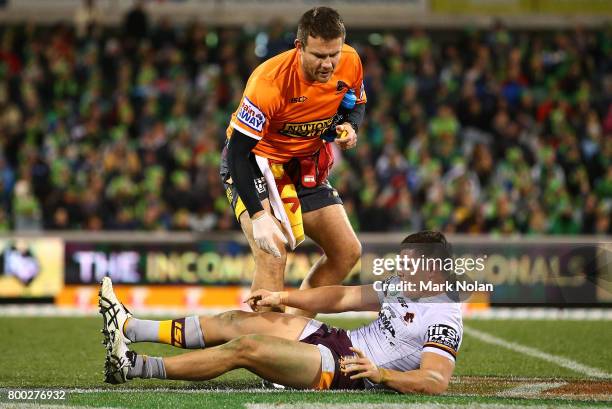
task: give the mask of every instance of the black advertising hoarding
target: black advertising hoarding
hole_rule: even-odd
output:
[[[210,285],[247,285],[251,283],[254,264],[248,246],[229,240],[207,240],[198,242],[177,244],[147,243],[130,244],[109,242],[99,243],[67,242],[65,259],[66,267],[66,284],[93,284],[99,282],[103,276],[109,275],[115,283],[146,285],[166,285],[170,284],[183,285],[203,284]],[[306,275],[312,265],[321,254],[314,245],[303,244],[296,252],[289,255],[285,278],[289,284],[299,283]]]
[[[573,305],[612,304],[612,243],[577,243],[542,241],[499,240],[483,241],[483,240],[454,243],[452,257],[449,261],[448,287],[463,294],[460,300],[468,302],[486,301],[492,305],[535,305],[559,307]],[[396,271],[404,269],[409,272],[411,264],[406,262],[396,251],[388,251],[385,245],[369,246],[362,257],[361,282],[374,282]],[[425,261],[420,253],[414,261]],[[417,283],[421,286],[427,288],[428,283]]]
[[[482,240],[456,243],[453,248],[455,280],[478,284],[471,292],[486,292],[486,301],[494,305],[520,304],[565,305],[612,303],[610,245],[605,243],[565,243]],[[175,244],[153,243],[125,243],[103,242],[98,243],[66,242],[65,255],[65,284],[96,284],[105,275],[111,276],[116,283],[139,285],[250,285],[254,268],[253,259],[247,246],[232,240],[204,240],[196,242]],[[395,260],[398,256],[397,244],[363,240],[363,254],[361,262],[355,267],[345,282],[350,284],[371,283],[394,271],[377,271],[376,265],[385,260]],[[287,285],[298,286],[321,254],[314,244],[304,243],[295,252],[288,255],[285,278]]]

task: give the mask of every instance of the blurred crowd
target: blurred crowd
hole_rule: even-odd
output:
[[[401,32],[360,32],[349,29],[347,41],[359,51],[364,64],[368,99],[366,120],[360,130],[357,149],[338,153],[330,180],[340,193],[353,226],[359,231],[415,230],[425,228],[461,233],[536,234],[610,234],[612,213],[612,29],[522,32],[498,24],[486,30],[427,31],[419,28]],[[0,27],[0,231],[54,229],[105,230],[228,230],[238,228],[219,180],[218,165],[230,114],[236,109],[248,75],[261,61],[293,46],[293,29],[276,20],[267,27],[218,28],[197,22],[176,27],[168,18],[153,22],[140,4],[129,12],[119,27],[97,25],[100,13],[86,4],[76,13],[74,23],[43,26],[28,24]]]

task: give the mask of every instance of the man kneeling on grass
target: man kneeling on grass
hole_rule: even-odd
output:
[[[324,313],[335,313],[349,311],[379,311],[377,319],[362,327],[351,331],[330,327],[316,320],[277,312],[254,312],[232,311],[209,317],[194,316],[166,321],[138,320],[119,302],[113,291],[111,280],[107,276],[102,282],[99,303],[104,322],[105,343],[107,350],[105,366],[106,383],[123,383],[132,378],[151,378],[199,381],[209,380],[236,368],[245,368],[269,381],[295,388],[328,389],[363,389],[380,386],[406,393],[416,392],[438,394],[446,390],[453,371],[463,331],[460,306],[444,294],[394,291],[392,283],[398,287],[405,281],[424,280],[443,281],[446,272],[421,270],[412,275],[398,274],[387,279],[377,292],[372,285],[352,286],[329,286],[290,292],[255,291],[249,298],[259,306],[284,306]],[[425,231],[409,235],[401,243],[401,256],[415,257],[415,247],[423,245],[429,250],[425,257],[450,258],[450,246],[441,233]],[[156,342],[199,351],[164,358],[142,355],[128,349],[127,345],[135,342]]]

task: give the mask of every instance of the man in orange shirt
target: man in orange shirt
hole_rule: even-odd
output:
[[[366,98],[363,85],[363,72],[360,58],[354,49],[344,43],[345,29],[341,18],[335,10],[327,7],[315,7],[304,14],[299,21],[295,49],[280,54],[261,64],[250,76],[240,105],[232,117],[227,131],[228,141],[223,153],[221,176],[229,199],[253,252],[256,266],[251,290],[265,289],[276,291],[283,290],[287,237],[293,248],[303,237],[294,238],[286,225],[282,226],[271,207],[270,200],[278,186],[269,186],[262,172],[262,164],[280,166],[294,183],[301,214],[302,231],[321,247],[325,254],[315,263],[302,285],[302,289],[340,283],[350,271],[361,255],[361,246],[349,222],[337,192],[328,182],[326,176],[333,161],[331,146],[322,140],[335,132],[340,136],[333,141],[343,150],[355,147],[357,140],[356,132],[364,117]],[[346,93],[357,96],[353,110],[344,113],[342,121],[338,124],[338,108]]]

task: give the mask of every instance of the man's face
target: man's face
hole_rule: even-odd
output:
[[[433,276],[437,272],[428,270],[428,266],[422,263],[427,263],[428,256],[422,252],[424,251],[410,248],[401,249],[400,256],[402,263],[407,259],[408,260],[408,267],[411,271],[398,271],[397,274],[403,281],[418,283],[421,281],[427,281],[431,280]],[[414,264],[418,262],[418,266]],[[418,268],[415,271],[414,268]]]
[[[409,262],[408,267],[412,269],[409,271],[400,270],[395,273],[405,282],[413,282],[417,283],[421,280],[423,275],[421,270],[417,271],[413,271],[412,268],[413,267],[412,262]],[[402,264],[405,259],[411,260],[419,256],[415,250],[409,249],[402,249],[399,254],[402,261]]]
[[[299,50],[301,66],[303,71],[309,80],[324,83],[330,80],[340,59],[341,51],[343,43],[343,38],[339,38],[331,40],[326,40],[309,36],[307,40],[307,44],[302,44],[299,40],[295,40],[295,47]]]

